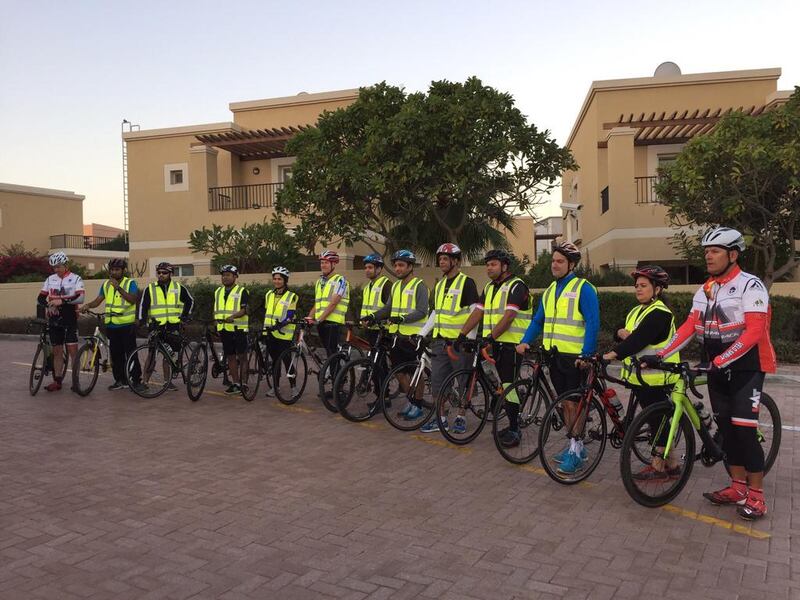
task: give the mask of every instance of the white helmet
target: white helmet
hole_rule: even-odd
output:
[[[730,250],[735,249],[741,252],[745,251],[746,245],[744,239],[741,233],[734,229],[720,226],[720,227],[713,228],[706,232],[701,241],[702,247],[717,246]]]
[[[49,256],[49,263],[52,268],[58,265],[62,265],[68,263],[68,256],[63,252],[59,251],[54,253]]]
[[[283,276],[287,281],[290,275],[290,271],[285,267],[281,266],[277,266],[272,269],[271,275],[272,273],[273,277],[275,274],[279,274]]]

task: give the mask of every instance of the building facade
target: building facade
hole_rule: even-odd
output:
[[[786,101],[791,92],[778,91],[779,68],[694,74],[682,74],[674,63],[663,63],[652,77],[592,82],[567,143],[579,166],[579,170],[564,172],[562,179],[562,209],[564,225],[563,239],[575,242],[581,249],[584,261],[597,269],[617,268],[627,270],[641,264],[657,263],[665,267],[677,281],[693,280],[702,275],[692,272],[670,243],[676,231],[668,222],[666,209],[658,200],[654,191],[658,169],[673,159],[692,137],[708,133],[725,113],[737,110],[756,115]]]

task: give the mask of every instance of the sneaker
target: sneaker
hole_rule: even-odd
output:
[[[125,389],[129,386],[128,385],[120,382],[118,381],[114,381],[114,383],[106,388],[110,391],[114,391],[118,390]]]
[[[62,388],[62,384],[54,381],[47,385],[44,389],[49,392],[60,391]]]
[[[747,491],[741,492],[732,486],[729,486],[720,490],[712,492],[704,492],[703,496],[715,505],[726,505],[730,504],[745,505],[747,498]]]
[[[570,450],[568,445],[564,450],[557,454],[553,457],[553,461],[557,463],[563,463]],[[585,447],[581,447],[580,456],[581,460],[585,461],[588,457],[588,453]]]
[[[499,436],[499,440],[501,445],[505,448],[511,448],[519,446],[521,439],[521,433],[518,431],[514,431],[510,429],[505,429]]]
[[[458,416],[455,420],[451,432],[454,434],[466,434],[466,422],[464,417]]]
[[[764,516],[768,510],[762,494],[759,498],[755,498],[752,494],[749,494],[744,504],[737,507],[737,513],[742,519],[750,521],[758,519]]]
[[[168,391],[178,391],[178,389],[176,385],[174,383],[170,382],[166,389]]]
[[[411,405],[410,409],[406,413],[403,418],[408,421],[413,421],[419,419],[423,414],[422,408],[415,406]]]
[[[420,428],[420,432],[425,433],[431,433],[440,431],[438,420],[434,418],[427,422]],[[448,428],[447,422],[445,418],[444,423],[444,427],[446,431]]]
[[[652,465],[647,465],[638,472],[632,475],[632,479],[639,481],[652,481],[669,479],[670,476],[668,471],[660,470],[655,469]]]
[[[568,475],[573,475],[583,468],[584,460],[575,453],[569,452],[560,465],[557,471],[559,474]]]
[[[397,416],[404,419],[406,418],[408,414],[412,409],[411,403],[407,404],[403,410],[397,412]]]
[[[145,384],[140,382],[138,383],[134,383],[131,387],[131,389],[137,392],[145,392],[148,390],[148,386]]]
[[[240,393],[241,390],[238,384],[232,384],[231,385],[227,387],[224,393],[227,395],[235,395]]]
[[[275,397],[275,395],[271,387],[267,386],[266,390],[265,391],[265,397],[270,398]]]

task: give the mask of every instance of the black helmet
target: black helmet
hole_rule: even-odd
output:
[[[116,268],[127,269],[127,260],[123,258],[111,258],[108,262],[108,269]]]
[[[167,271],[171,274],[175,273],[174,272],[174,268],[172,264],[168,262],[161,262],[156,265],[156,272],[161,271]]]
[[[668,286],[670,278],[668,273],[662,268],[656,265],[647,265],[637,268],[630,274],[634,280],[640,277],[644,277],[650,280],[653,285],[666,289]]]
[[[484,257],[484,264],[491,260],[497,260],[507,265],[511,265],[511,257],[508,252],[502,249],[493,249],[488,251]]]

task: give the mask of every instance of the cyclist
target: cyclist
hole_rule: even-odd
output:
[[[318,330],[319,336],[328,357],[336,353],[338,349],[341,325],[345,323],[345,318],[349,303],[350,295],[350,284],[342,274],[333,273],[340,260],[338,253],[331,250],[325,250],[319,255],[321,274],[315,285],[315,302],[308,314],[307,321],[311,323],[318,323]]]
[[[422,280],[414,275],[416,257],[411,250],[403,249],[394,253],[391,258],[393,268],[398,279],[392,286],[389,303],[371,315],[367,315],[363,320],[367,325],[388,318],[392,324],[389,328],[389,333],[398,333],[403,336],[419,335],[427,317],[429,297],[428,289]],[[390,352],[390,359],[393,365],[415,360],[416,354],[414,346],[407,337],[398,339]],[[419,419],[423,409],[410,403],[398,414],[404,418],[411,421]],[[398,373],[398,380],[403,390],[408,391],[410,383],[408,375],[404,373]]]
[[[391,288],[388,277],[383,274],[384,262],[382,256],[375,252],[364,257],[364,271],[368,282],[362,291],[362,304],[359,317],[362,321],[369,315],[373,314],[387,304],[390,300]],[[383,382],[384,374],[388,372],[388,364],[384,358],[375,374],[375,383],[379,390]],[[374,325],[367,327],[365,337],[370,345],[374,345],[378,334],[377,329]]]
[[[675,332],[674,316],[663,300],[662,296],[669,283],[669,275],[659,266],[648,265],[636,269],[631,275],[634,281],[635,294],[638,304],[627,315],[624,326],[617,331],[615,337],[618,342],[614,349],[602,355],[605,360],[623,360],[621,378],[634,386],[634,392],[640,405],[645,408],[657,402],[668,400],[679,376],[661,371],[641,371],[641,382],[631,358],[638,355],[652,355],[666,347]],[[643,480],[665,479],[680,474],[678,460],[672,456],[665,462],[663,458],[654,456],[650,465],[646,465],[640,472],[633,475],[634,479]],[[679,362],[679,356],[677,352],[667,360],[673,363]],[[651,430],[655,431],[659,427],[657,417],[651,424]],[[664,446],[656,448],[663,452]]]
[[[545,350],[553,351],[549,371],[552,384],[557,394],[578,388],[581,382],[580,368],[583,364],[581,358],[595,354],[600,324],[598,297],[594,286],[573,273],[581,258],[579,249],[570,242],[561,242],[552,249],[551,270],[555,280],[545,291],[528,329],[517,348],[517,352],[524,353],[530,345],[541,333]],[[553,458],[560,463],[559,471],[570,476],[581,469],[587,457],[582,441],[572,438],[568,447]],[[576,402],[565,406],[565,418],[571,428],[576,418]]]
[[[176,354],[181,351],[179,333],[181,321],[189,319],[194,305],[194,300],[186,287],[171,279],[174,269],[173,265],[167,262],[157,263],[156,269],[157,281],[151,283],[145,288],[139,307],[139,320],[142,325],[147,325],[149,320],[154,320],[159,327],[164,327],[166,334],[165,341]],[[167,390],[174,391],[178,389],[171,380]],[[164,365],[164,373],[168,372],[168,367]]]
[[[694,335],[702,342],[703,361],[708,361],[710,369],[708,383],[710,400],[720,431],[732,478],[731,485],[717,491],[704,493],[704,497],[716,505],[736,504],[739,516],[748,521],[762,517],[767,511],[763,490],[764,453],[757,434],[760,397],[766,373],[775,373],[776,359],[769,332],[771,313],[768,293],[761,279],[740,269],[738,259],[746,247],[742,233],[727,227],[717,227],[708,231],[701,239],[709,278],[694,296],[691,313],[667,347],[656,355],[666,359],[686,345]]]
[[[272,269],[272,278],[274,289],[266,292],[264,302],[265,309],[264,326],[264,333],[262,337],[274,365],[282,352],[291,346],[296,327],[289,322],[294,320],[297,308],[298,298],[297,294],[288,289],[290,271],[285,266],[277,266]],[[289,374],[290,387],[295,388],[294,380],[297,374]],[[271,395],[270,387],[267,386],[267,395]],[[286,366],[288,369],[288,358]]]
[[[214,299],[214,318],[217,322],[217,328],[223,347],[223,353],[226,359],[231,383],[224,392],[229,395],[241,394],[241,369],[247,368],[247,335],[249,322],[247,314],[247,307],[249,299],[249,292],[242,286],[237,284],[238,274],[238,268],[234,265],[227,264],[220,267],[221,285],[215,290]]]
[[[434,398],[438,397],[444,381],[452,372],[469,367],[469,356],[461,350],[456,351],[459,360],[453,362],[446,352],[446,345],[455,341],[472,311],[477,306],[479,298],[475,280],[460,271],[462,255],[461,249],[455,244],[445,243],[438,247],[436,254],[437,263],[443,275],[434,290],[434,309],[420,335],[426,335],[431,329],[433,333],[433,342],[431,346],[432,358],[431,389]],[[461,434],[466,433],[466,421],[463,415],[463,409],[462,408],[452,424],[452,433]],[[420,430],[425,433],[439,431],[439,425],[434,415]]]
[[[101,287],[97,297],[81,307],[80,312],[84,313],[105,302],[105,314],[104,319],[109,343],[114,381],[107,389],[112,390],[124,389],[130,385],[135,386],[139,385],[141,378],[141,369],[138,358],[134,359],[133,367],[129,377],[125,371],[129,356],[133,353],[136,347],[136,307],[138,300],[138,287],[136,281],[125,276],[127,261],[123,258],[111,258],[108,263],[109,278]]]
[[[491,352],[503,387],[513,382],[517,375],[521,361],[521,356],[515,352],[515,348],[520,342],[531,321],[532,309],[529,289],[523,281],[510,272],[511,257],[505,250],[495,249],[487,252],[484,258],[487,274],[490,280],[486,285],[477,306],[461,329],[457,342],[458,346],[467,339],[467,334],[483,320],[482,330],[484,343],[491,344]],[[500,441],[506,447],[513,447],[519,445],[521,437],[519,422],[520,403],[516,390],[511,389],[505,399],[505,407],[509,420],[509,428],[500,433]]]
[[[62,387],[62,379],[61,375],[64,371],[64,345],[66,344],[69,360],[73,363],[77,350],[77,308],[84,300],[85,291],[82,278],[68,269],[68,257],[62,252],[56,252],[49,256],[49,263],[54,271],[45,281],[37,299],[38,305],[44,309],[49,322],[49,335],[53,350],[53,381],[44,388],[49,392],[59,391]]]

